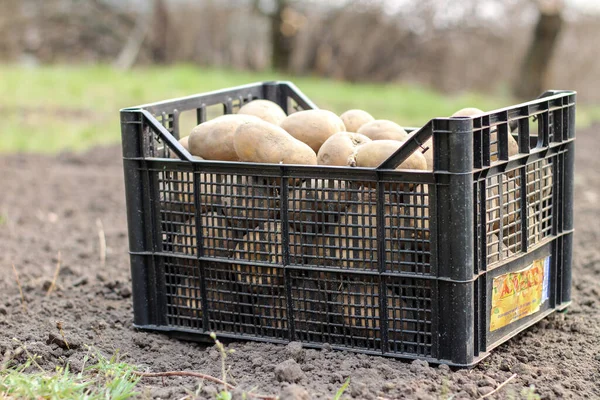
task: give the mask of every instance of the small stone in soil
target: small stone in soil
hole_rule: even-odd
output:
[[[481,387],[489,386],[494,387],[497,385],[497,382],[493,379],[489,377],[485,376],[478,382],[478,386]]]
[[[251,360],[251,362],[254,367],[257,367],[263,364],[264,363],[264,359],[261,357],[256,357]]]
[[[87,284],[89,280],[87,276],[86,278],[85,276],[73,281],[72,285],[73,287],[77,287],[82,286]]]
[[[113,290],[120,287],[121,285],[121,283],[117,280],[113,281],[110,281],[106,283],[105,282],[105,287],[111,290]]]
[[[499,369],[506,372],[510,371],[511,367],[511,365],[509,361],[505,359],[503,359],[500,364]]]
[[[311,398],[309,392],[301,386],[293,384],[284,388],[282,392],[280,393],[279,398],[281,400],[310,400]]]
[[[560,384],[555,384],[552,388],[553,391],[557,396],[562,397],[564,396],[564,390]]]
[[[277,380],[281,382],[296,383],[302,380],[305,376],[299,365],[293,359],[289,359],[275,366],[275,376]]]
[[[131,296],[132,294],[132,292],[130,288],[129,287],[125,287],[120,290],[120,294],[123,298],[127,298]]]
[[[482,386],[484,387],[479,387],[478,391],[480,395],[484,396],[492,392],[495,389],[491,386]]]
[[[49,333],[48,338],[46,342],[46,344],[50,345],[54,344],[63,349],[76,349],[80,347],[80,345],[78,342],[69,340],[67,338],[66,342],[62,337],[57,335],[53,333]]]
[[[367,390],[366,385],[362,382],[357,382],[350,385],[350,393],[352,397],[358,398],[363,396],[363,393]]]
[[[202,392],[209,398],[215,398],[218,392],[218,391],[215,387],[211,385],[207,385],[202,387]]]
[[[414,360],[411,364],[409,368],[410,371],[414,373],[421,372],[429,367],[429,365],[427,361],[419,360]]]
[[[478,388],[473,384],[467,384],[463,386],[463,390],[473,397],[479,396],[478,395]]]
[[[343,382],[343,380],[344,380],[342,375],[338,373],[333,373],[330,378],[330,383],[334,383],[334,384]]]
[[[70,372],[77,373],[81,372],[84,366],[82,361],[75,357],[71,356],[68,361],[69,369]]]
[[[301,363],[304,361],[306,352],[305,351],[302,347],[302,343],[298,342],[290,342],[286,347],[286,353],[288,357],[295,360],[296,362]]]

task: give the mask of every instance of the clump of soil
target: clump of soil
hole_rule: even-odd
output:
[[[57,365],[69,364],[75,373],[83,367],[83,360],[89,345],[108,356],[118,350],[123,360],[151,372],[192,370],[219,377],[221,373],[220,355],[215,346],[176,340],[161,334],[140,332],[132,328],[132,311],[122,165],[120,147],[95,148],[85,154],[33,155],[7,155],[0,157],[0,169],[3,173],[3,189],[0,198],[0,318],[0,358],[23,362],[27,355],[20,349],[24,344],[30,353],[40,356],[39,364],[50,371]],[[344,394],[345,398],[367,399],[388,398],[434,399],[438,398],[471,399],[490,393],[514,374],[515,378],[490,398],[524,397],[533,390],[543,398],[600,398],[600,302],[600,250],[597,245],[600,229],[599,199],[600,195],[600,164],[593,130],[579,134],[577,145],[576,194],[576,232],[573,271],[573,304],[567,312],[552,315],[501,346],[474,369],[453,372],[446,366],[432,366],[423,361],[406,362],[339,351],[303,349],[297,342],[286,346],[249,342],[230,343],[226,346],[236,351],[226,359],[230,370],[229,382],[238,387],[233,396],[240,398],[243,391],[277,395],[282,399],[330,399],[349,377],[351,384]],[[181,398],[201,384],[195,377],[143,378],[138,391],[153,398]],[[199,398],[212,399],[222,387],[203,381]],[[101,261],[99,232],[102,225],[107,246],[105,262]],[[18,272],[25,302],[24,309],[12,268],[13,263]],[[60,268],[55,289],[48,294],[60,253]],[[62,344],[63,334],[69,345]]]

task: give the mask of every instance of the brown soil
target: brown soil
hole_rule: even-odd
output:
[[[0,205],[0,360],[24,343],[29,351],[41,357],[40,364],[48,370],[67,363],[77,372],[90,345],[108,356],[119,350],[124,360],[148,371],[192,370],[220,377],[220,356],[214,347],[172,339],[160,334],[140,332],[133,329],[123,182],[119,147],[96,148],[85,154],[60,154],[56,156],[24,155],[1,156],[2,187]],[[259,393],[280,394],[282,399],[302,398],[304,389],[315,399],[331,398],[348,376],[352,380],[344,397],[361,399],[390,398],[477,398],[491,391],[514,374],[515,378],[490,398],[529,398],[522,392],[532,385],[542,398],[600,398],[600,248],[597,243],[600,235],[600,179],[595,128],[578,134],[576,182],[576,236],[573,278],[573,304],[566,313],[554,314],[503,345],[474,369],[452,372],[446,366],[434,367],[419,361],[408,363],[377,357],[333,351],[304,350],[293,344],[286,346],[239,342],[228,345],[237,351],[228,358],[232,383],[245,390],[255,388]],[[181,398],[199,385],[197,378],[144,378],[139,389],[146,397]],[[103,224],[107,245],[106,265],[101,266],[98,221]],[[23,310],[11,264],[18,270],[28,312]],[[45,295],[54,275],[59,251],[61,264],[56,291]],[[218,386],[204,381],[200,398],[213,398]],[[57,322],[61,322],[71,350],[59,346]],[[18,362],[25,360],[22,354],[14,358]]]

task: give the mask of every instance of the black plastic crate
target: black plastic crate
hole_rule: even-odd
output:
[[[178,142],[181,113],[192,112],[198,124],[214,114],[233,113],[243,104],[258,97],[275,101],[288,112],[317,107],[289,82],[265,82],[121,110],[121,119],[133,290],[134,324],[139,328],[167,332],[186,339],[203,339],[213,330],[221,337],[284,343],[296,340],[317,348],[328,342],[333,348],[468,367],[482,360],[492,349],[555,310],[564,309],[570,302],[573,219],[573,178],[575,126],[575,92],[551,90],[535,100],[469,118],[437,118],[411,133],[409,140],[378,168],[277,165],[195,160]],[[434,171],[398,171],[393,168],[433,136]],[[510,133],[518,142],[519,154],[509,158],[508,141]]]

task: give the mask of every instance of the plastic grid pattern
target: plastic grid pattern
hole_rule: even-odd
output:
[[[161,228],[155,238],[164,274],[167,325],[205,332],[213,330],[241,337],[300,341],[316,345],[331,343],[337,347],[398,356],[438,358],[446,351],[439,342],[437,305],[442,291],[435,262],[439,251],[430,240],[440,234],[431,217],[440,218],[435,208],[441,186],[404,176],[398,181],[388,180],[384,184],[367,178],[302,177],[283,182],[278,174],[249,174],[213,172],[176,161],[177,168],[142,168],[161,199],[155,204],[156,226]],[[561,99],[561,106],[550,104],[541,111],[500,113],[473,119],[475,168],[489,169],[489,173],[475,179],[473,188],[476,270],[503,265],[502,261],[525,252],[557,234],[556,184],[562,184],[553,174],[568,161],[563,155],[534,158],[526,164],[508,163],[508,168],[494,167],[508,162],[506,135],[513,133],[522,151],[529,130],[538,129],[539,137],[531,136],[531,149],[568,139],[572,104]],[[163,132],[142,123],[140,147],[143,159],[179,158],[171,145],[165,145]],[[196,110],[198,123],[207,119],[207,109],[233,112],[243,103],[262,95],[248,94],[214,105],[201,105]],[[162,112],[154,115],[172,136],[179,137],[176,109],[172,114]],[[305,108],[288,96],[286,102],[289,113]],[[434,123],[433,130],[443,132],[445,127]]]

